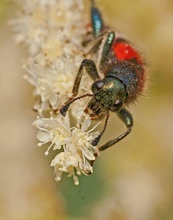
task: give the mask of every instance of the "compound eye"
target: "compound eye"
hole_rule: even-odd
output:
[[[123,101],[118,99],[117,99],[115,103],[113,104],[113,108],[116,109],[120,109],[123,105]]]
[[[97,81],[95,82],[95,86],[99,89],[100,89],[104,86],[105,82],[102,80]]]
[[[92,91],[95,93],[101,89],[105,84],[106,83],[102,80],[100,80],[95,82],[94,82],[92,86]]]

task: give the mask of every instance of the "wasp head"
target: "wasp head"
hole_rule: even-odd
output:
[[[91,88],[93,93],[93,97],[89,103],[88,105],[88,109],[90,109],[94,115],[98,116],[108,110],[110,110],[114,112],[118,111],[122,108],[126,98],[126,91],[124,85],[117,79],[113,77],[105,77],[104,79],[96,81],[93,83]]]

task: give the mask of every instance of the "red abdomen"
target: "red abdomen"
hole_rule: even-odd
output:
[[[145,76],[146,74],[144,69],[144,65],[139,53],[127,42],[125,41],[115,41],[115,42],[112,47],[112,49],[117,60],[120,61],[124,61],[128,62],[129,60],[129,65],[131,62],[131,64],[135,70],[136,76],[137,82],[138,80],[136,91],[136,95],[140,95],[143,91],[146,77]],[[134,95],[134,99],[136,99],[135,97],[135,93]]]
[[[134,58],[136,59],[139,64],[143,64],[142,63],[140,56],[131,46],[132,45],[130,45],[126,42],[120,42],[116,43],[116,41],[113,45],[113,50],[115,55],[117,59],[122,61],[123,60],[130,60]]]

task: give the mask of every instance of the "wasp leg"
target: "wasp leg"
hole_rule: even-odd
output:
[[[74,98],[78,93],[79,88],[81,80],[83,73],[83,68],[85,67],[86,70],[89,75],[94,81],[100,79],[100,76],[98,74],[95,63],[91,60],[87,59],[84,59],[81,64],[78,71],[74,84],[73,89],[72,91],[73,95],[65,104],[60,110],[61,115],[63,115],[65,117],[66,114],[70,105],[75,101],[82,98],[89,96],[93,96],[93,94],[89,94],[89,93],[83,95],[76,98]]]
[[[93,146],[97,146],[102,136],[106,129],[108,120],[109,118],[109,111],[107,111],[106,116],[106,118],[103,129],[100,133],[91,143]]]
[[[111,31],[107,34],[107,36],[103,46],[101,56],[99,63],[100,64],[100,68],[107,62],[109,62],[108,57],[108,55],[111,50],[113,43],[114,45],[115,39],[115,32]],[[106,65],[110,65],[109,63]]]
[[[94,45],[93,43],[91,47],[90,45],[90,48],[85,54],[86,57],[88,54],[96,53],[99,49],[102,42],[103,38],[105,34],[104,32],[104,34],[100,36],[95,40]]]
[[[133,125],[133,119],[131,113],[125,109],[121,109],[117,114],[120,119],[124,122],[127,128],[127,131],[123,133],[116,138],[112,140],[109,141],[103,145],[98,148],[100,150],[98,151],[103,151],[120,141],[124,138],[131,132]]]
[[[89,34],[88,39],[84,40],[82,43],[83,46],[87,46],[92,40],[93,42],[93,37],[97,40],[95,44],[99,46],[100,42],[101,43],[103,36],[107,31],[105,30],[108,29],[104,26],[100,11],[99,11],[95,5],[95,4],[94,0],[91,0],[91,3],[90,16],[92,32],[91,31],[92,36],[90,35]]]
[[[114,31],[110,31],[107,36],[106,40],[103,46],[102,53],[102,55],[101,55],[103,58],[107,56],[110,51],[115,40],[115,32]]]
[[[94,37],[98,37],[104,28],[104,24],[102,19],[100,11],[95,7],[94,1],[91,1],[92,5],[91,6],[91,22],[93,31],[93,35]]]
[[[100,79],[100,77],[97,71],[96,65],[95,64],[92,60],[86,59],[84,59],[81,64],[78,71],[74,84],[72,92],[75,97],[78,93],[79,87],[83,73],[83,68],[85,67],[86,70],[90,77],[95,81],[99,79]]]

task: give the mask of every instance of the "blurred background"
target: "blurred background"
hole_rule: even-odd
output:
[[[173,220],[173,214],[173,60],[173,0],[115,0],[96,0],[107,23],[121,32],[141,50],[148,64],[148,71],[149,79],[147,92],[136,105],[131,106],[130,110],[133,114],[135,125],[132,133],[124,140],[102,154],[94,165],[94,174],[87,177],[81,176],[79,186],[74,186],[72,178],[64,176],[61,182],[54,182],[53,168],[48,165],[55,155],[44,156],[45,148],[37,148],[36,131],[31,125],[36,116],[32,109],[34,101],[32,95],[32,88],[23,78],[23,71],[21,67],[25,55],[23,50],[14,43],[13,35],[8,25],[8,21],[15,16],[15,5],[4,0],[0,0],[0,97],[1,103],[0,112],[0,144],[1,148],[0,157],[0,219],[5,220],[56,220],[84,220],[88,219],[103,220]],[[124,126],[113,113],[103,142],[114,137],[124,130]]]

